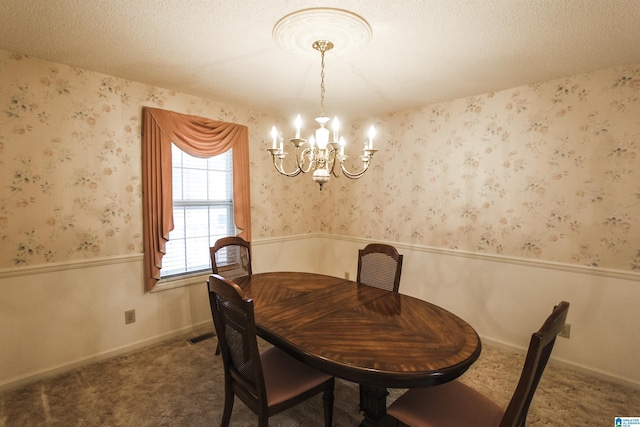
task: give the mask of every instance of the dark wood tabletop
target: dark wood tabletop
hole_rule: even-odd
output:
[[[261,337],[307,363],[338,377],[365,385],[387,388],[406,388],[436,385],[458,378],[478,358],[481,351],[481,342],[475,330],[461,318],[440,307],[412,297],[368,286],[344,279],[318,274],[294,272],[258,273],[235,281],[253,301],[257,328]]]

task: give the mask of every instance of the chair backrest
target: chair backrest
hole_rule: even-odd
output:
[[[214,323],[222,355],[227,390],[231,390],[243,400],[249,407],[258,412],[260,406],[264,407],[264,414],[267,406],[266,390],[257,339],[253,305],[253,299],[247,298],[239,286],[231,281],[215,274],[210,276],[208,283],[210,304]]]
[[[247,276],[252,274],[251,261],[251,250],[250,243],[237,236],[219,238],[210,249],[210,254],[213,274],[218,274],[231,280],[241,277]]]
[[[398,292],[402,267],[403,255],[399,254],[395,247],[385,244],[369,244],[359,251],[357,277],[357,282],[392,291]]]
[[[561,301],[553,310],[540,329],[532,335],[522,372],[517,386],[501,421],[500,427],[521,427],[525,425],[528,410],[541,377],[549,359],[558,334],[564,326],[567,317],[569,306],[569,302]]]

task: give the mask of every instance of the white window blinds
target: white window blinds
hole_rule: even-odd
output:
[[[172,144],[173,202],[174,230],[170,232],[161,272],[164,277],[207,270],[211,268],[209,249],[219,238],[236,234],[233,218],[233,189],[232,166],[232,150],[211,158],[203,159],[191,156],[183,152]]]

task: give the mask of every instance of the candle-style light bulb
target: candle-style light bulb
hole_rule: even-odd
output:
[[[333,136],[333,141],[336,142],[338,141],[338,132],[340,124],[337,118],[337,116],[334,116],[334,118],[332,122]]]
[[[273,126],[271,131],[272,141],[273,139],[272,147],[273,149],[277,148],[277,138],[278,134],[277,130],[275,126]]]
[[[374,126],[372,125],[370,128],[368,133],[369,137],[369,141],[368,148],[371,149],[373,148],[373,139],[376,133]]]
[[[298,139],[300,138],[300,134],[302,121],[301,116],[298,114],[295,120],[295,127],[296,129],[295,138]]]

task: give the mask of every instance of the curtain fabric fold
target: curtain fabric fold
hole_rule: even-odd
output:
[[[172,175],[171,142],[190,155],[203,158],[219,155],[233,148],[233,175],[234,221],[237,228],[242,231],[238,234],[247,241],[251,241],[249,160],[248,127],[241,125],[217,121],[201,117],[182,114],[160,109],[143,107],[142,163],[143,183],[143,226],[145,287],[147,291],[151,290],[160,278],[160,273],[166,243],[170,232],[173,228]]]

